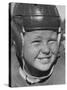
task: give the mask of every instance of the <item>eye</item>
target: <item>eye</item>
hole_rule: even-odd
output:
[[[41,42],[41,40],[35,40],[31,42],[34,44],[40,44]]]
[[[57,42],[57,39],[51,39],[47,41],[49,42],[47,43],[54,44]]]
[[[32,43],[38,43],[42,41],[40,40],[36,40],[32,41]]]

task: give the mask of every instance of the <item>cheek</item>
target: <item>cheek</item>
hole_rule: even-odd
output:
[[[53,54],[57,54],[59,46],[57,41],[56,43],[50,46],[50,49]]]
[[[25,45],[23,50],[23,54],[25,59],[30,62],[34,61],[37,55],[38,55],[39,49],[34,46],[30,45]]]

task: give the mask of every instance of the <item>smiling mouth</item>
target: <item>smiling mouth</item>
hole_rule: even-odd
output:
[[[46,57],[38,58],[38,61],[43,64],[47,64],[51,62],[51,58],[50,60],[51,56],[48,57]]]

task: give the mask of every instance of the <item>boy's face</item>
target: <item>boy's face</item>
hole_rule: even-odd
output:
[[[57,33],[53,31],[49,30],[39,30],[41,31],[37,31],[27,32],[24,37],[23,53],[23,55],[25,59],[25,61],[33,67],[37,69],[37,70],[44,71],[48,71],[46,70],[50,69],[51,66],[54,62],[55,61],[58,50],[58,45],[59,47],[57,40]]]

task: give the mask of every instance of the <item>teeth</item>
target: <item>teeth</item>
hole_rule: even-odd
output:
[[[44,59],[37,59],[38,61],[44,64],[46,64],[50,62],[50,60],[46,58]]]

